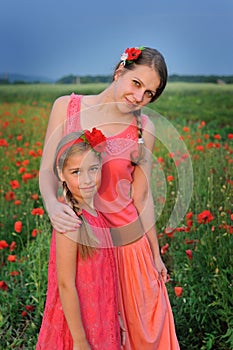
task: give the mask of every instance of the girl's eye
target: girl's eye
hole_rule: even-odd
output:
[[[77,175],[78,175],[80,174],[80,170],[76,170],[72,172],[72,174]]]
[[[136,80],[133,80],[133,84],[138,87],[140,87],[140,83]]]
[[[150,90],[146,90],[145,93],[145,95],[149,98],[153,98],[154,96],[154,95]]]
[[[96,167],[91,167],[90,170],[90,172],[97,172],[99,170],[99,166],[94,166]]]

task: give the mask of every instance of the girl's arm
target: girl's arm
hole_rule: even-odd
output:
[[[73,349],[86,350],[91,350],[90,346],[87,341],[85,331],[82,322],[80,310],[80,305],[77,291],[75,282],[76,278],[77,252],[78,248],[78,244],[74,242],[74,241],[59,233],[56,233],[56,257],[57,271],[58,285],[60,297],[63,309],[66,319],[69,328],[73,339],[74,345]]]
[[[53,165],[56,148],[63,135],[67,108],[70,96],[64,96],[59,98],[55,101],[51,111],[47,129],[39,175],[39,184],[42,197],[53,227],[59,232],[63,232],[73,230],[79,226],[79,221],[73,210],[68,205],[60,203],[57,199],[58,180],[53,171]]]
[[[145,161],[142,161],[139,165],[135,167],[134,174],[134,179],[132,185],[132,195],[134,202],[134,204],[140,216],[141,221],[148,238],[150,244],[154,259],[156,267],[161,276],[166,283],[167,279],[167,270],[161,258],[159,245],[158,242],[155,225],[155,217],[154,202],[151,189],[151,183],[152,155],[154,144],[154,126],[150,120],[146,124],[147,127],[143,134],[145,145]]]

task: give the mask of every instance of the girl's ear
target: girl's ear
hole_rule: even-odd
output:
[[[60,180],[63,182],[64,180],[63,174],[59,167],[57,167],[57,172]]]
[[[124,64],[122,62],[116,70],[114,76],[114,81],[117,81],[120,76],[122,73],[124,68]]]

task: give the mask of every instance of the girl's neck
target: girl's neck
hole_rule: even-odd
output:
[[[84,210],[83,209],[87,212],[93,216],[97,216],[97,213],[94,207],[93,200],[91,203],[83,202],[85,203],[80,203],[80,210]]]

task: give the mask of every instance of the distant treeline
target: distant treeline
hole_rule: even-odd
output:
[[[229,84],[233,84],[233,76],[223,76],[211,75],[207,76],[203,75],[178,75],[174,74],[169,76],[169,82],[174,82],[207,83]],[[93,76],[88,75],[86,76],[80,76],[80,77],[72,75],[69,75],[58,80],[56,83],[61,84],[70,84],[77,83],[75,84],[81,83],[79,84],[98,83],[110,83],[112,79],[112,76],[105,76],[101,75]]]
[[[179,82],[202,83],[226,84],[233,84],[233,76],[229,76],[207,75],[182,75],[174,74],[169,76],[168,82]],[[83,76],[69,75],[64,77],[54,82],[57,84],[85,84],[106,83],[110,83],[112,79],[112,76],[104,75],[98,75],[94,76],[90,75]],[[0,78],[0,85],[7,84],[38,84],[43,83],[40,81],[30,81],[30,82],[22,80],[16,80],[12,82],[7,78]]]

